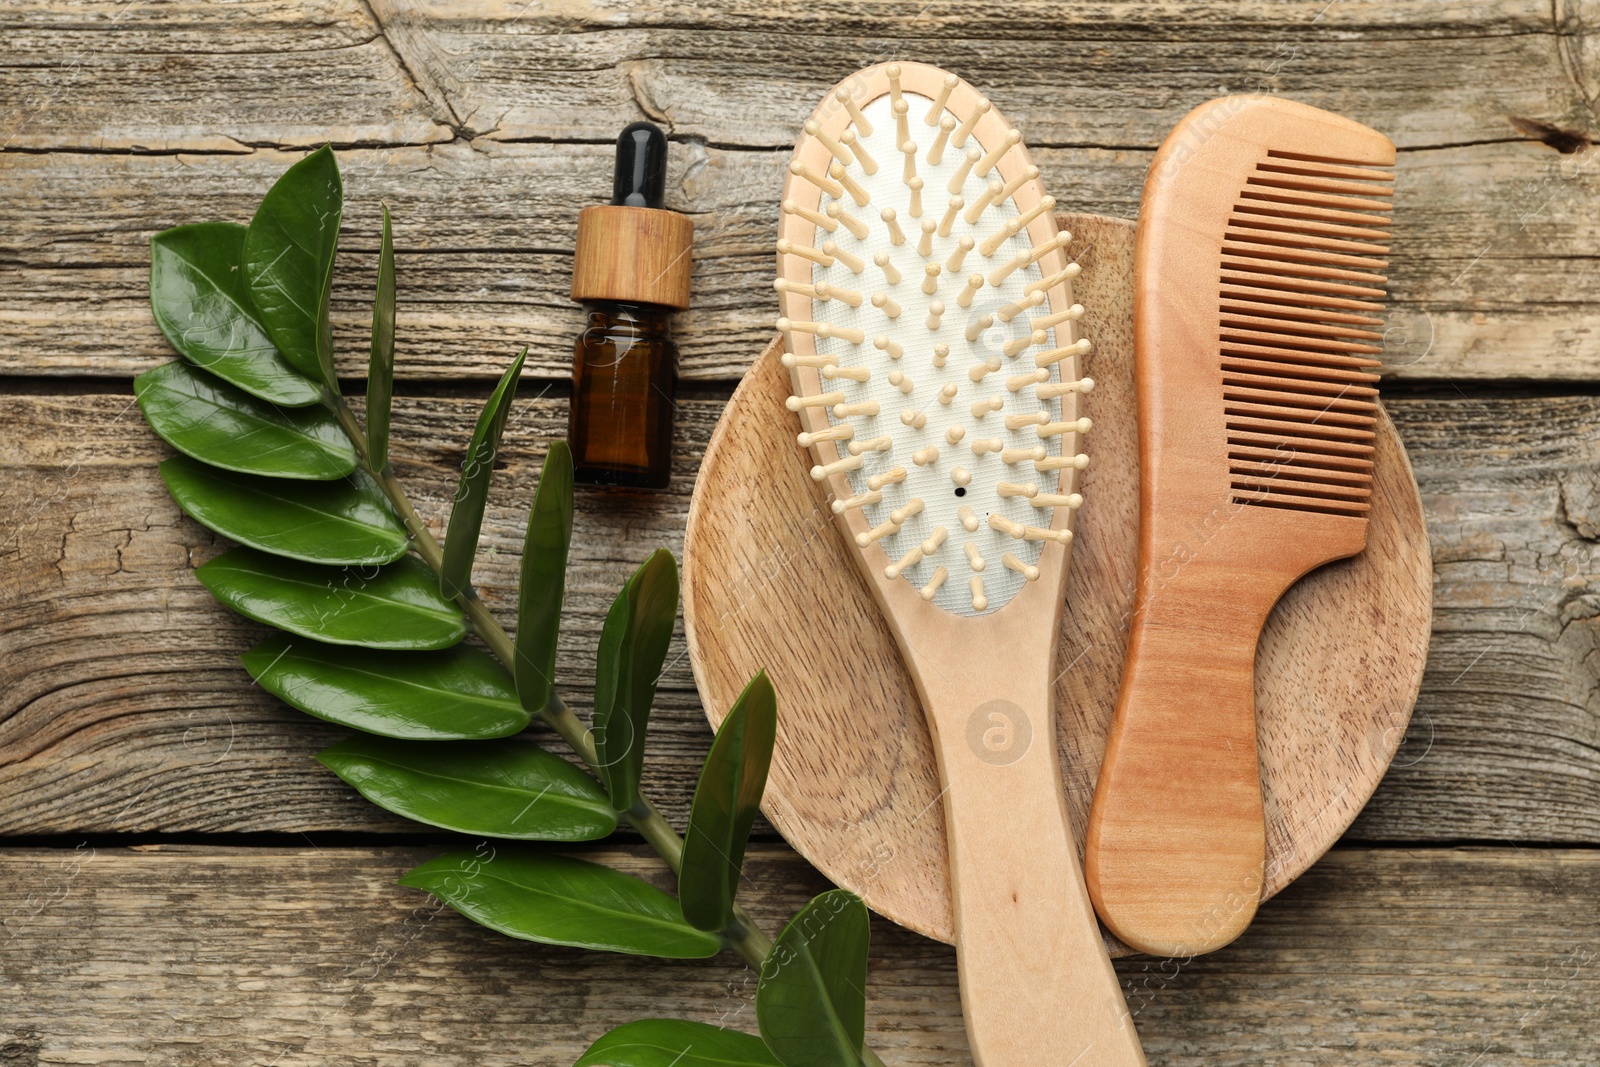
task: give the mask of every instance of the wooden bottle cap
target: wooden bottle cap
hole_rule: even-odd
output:
[[[656,304],[679,310],[689,307],[693,235],[693,222],[688,216],[672,210],[616,205],[593,205],[580,210],[570,297],[576,301],[614,301]]]

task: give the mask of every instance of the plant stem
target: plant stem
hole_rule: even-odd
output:
[[[374,478],[412,536],[416,552],[436,574],[442,570],[443,548],[425,525],[390,467],[375,471],[370,466],[365,433],[348,405],[339,397],[334,408],[337,419],[355,447],[364,470]],[[676,877],[680,872],[684,840],[650,800],[642,795],[623,816],[665,862]],[[456,599],[482,640],[509,671],[515,672],[515,645],[470,584]],[[599,759],[590,732],[554,691],[548,704],[538,713],[588,765],[598,775]],[[774,944],[741,905],[734,904],[735,923],[728,935],[729,947],[758,972]]]

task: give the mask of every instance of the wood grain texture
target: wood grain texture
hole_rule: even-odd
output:
[[[684,578],[689,649],[706,706],[715,722],[752,671],[763,667],[786,694],[765,809],[789,841],[832,879],[860,893],[875,910],[932,937],[951,938],[948,865],[934,748],[894,640],[857,575],[840,570],[842,548],[821,496],[810,489],[786,420],[773,419],[789,386],[773,348],[763,355],[732,402],[707,453],[688,524]],[[1284,598],[1263,634],[1257,666],[1262,771],[1270,826],[1265,895],[1279,891],[1337,839],[1377,784],[1402,737],[1420,677],[1428,630],[1430,574],[1421,507],[1396,437],[1384,430],[1371,553],[1317,573]],[[1096,343],[1085,368],[1098,382],[1084,408],[1096,425],[1085,446],[1091,455],[1057,655],[1057,744],[1075,841],[1081,842],[1118,690],[1135,594],[1139,491],[1132,355],[1132,227],[1116,220],[1064,215],[1062,225],[1075,235],[1067,250],[1085,267],[1074,287],[1086,310],[1081,330]],[[1328,627],[1347,628],[1352,604],[1360,604],[1362,623],[1342,647],[1326,650]],[[818,634],[847,634],[823,665],[817,662]]]
[[[903,12],[888,5],[827,5],[781,18],[746,2],[696,12],[627,10],[610,3],[531,7],[519,2],[454,5],[252,2],[217,10],[199,3],[113,8],[87,0],[29,0],[0,12],[10,48],[0,60],[0,255],[9,270],[0,273],[0,373],[120,376],[154,365],[167,351],[148,316],[144,288],[149,234],[199,217],[246,220],[268,185],[303,149],[331,139],[341,148],[349,206],[334,311],[345,373],[358,372],[376,257],[378,201],[394,209],[400,262],[401,350],[414,377],[494,377],[497,351],[531,343],[537,374],[561,378],[578,321],[565,296],[578,209],[604,199],[611,170],[610,141],[625,122],[654,117],[673,135],[668,204],[696,220],[695,308],[678,323],[687,378],[736,379],[762,340],[767,314],[766,264],[781,168],[804,116],[793,107],[856,67],[902,50],[942,63],[983,85],[1020,125],[1063,206],[1132,218],[1150,152],[1188,108],[1222,92],[1275,92],[1354,116],[1391,135],[1403,149],[1388,360],[1400,375],[1423,379],[1592,379],[1600,362],[1600,309],[1594,294],[1596,152],[1561,153],[1512,120],[1542,121],[1567,148],[1597,134],[1595,3],[1442,6],[1428,2],[1156,5],[949,4],[917,13],[911,40]],[[286,110],[261,85],[294,84],[301,103]]]
[[[9,849],[0,854],[0,893],[6,901],[0,969],[9,990],[0,1035],[5,1062],[20,1064],[154,1063],[182,1067],[227,1063],[369,1067],[564,1067],[605,1030],[636,1018],[674,1016],[754,1031],[754,976],[730,956],[678,963],[595,954],[512,941],[466,921],[422,894],[392,884],[403,871],[443,849],[318,849],[313,844],[298,849],[154,848]],[[1264,905],[1255,925],[1234,946],[1194,961],[1127,960],[1116,965],[1152,1062],[1173,1067],[1353,1065],[1547,1067],[1584,1062],[1593,1046],[1593,1005],[1600,996],[1600,857],[1592,851],[1340,850],[1333,852],[1283,895]],[[894,1067],[955,1067],[966,1064],[952,950],[875,918],[867,987],[869,1043]],[[771,929],[827,884],[791,853],[768,846],[751,849],[741,894]],[[589,854],[660,882],[659,864],[634,849]]]
[[[310,758],[343,732],[294,712],[252,687],[236,657],[265,633],[215,604],[193,578],[192,568],[219,550],[217,538],[180,515],[155,470],[168,451],[142,423],[129,395],[59,394],[41,385],[0,398],[0,470],[0,814],[0,833],[400,830],[410,827],[362,801]],[[1390,772],[1351,832],[1364,840],[1495,840],[1600,843],[1600,479],[1600,398],[1452,392],[1448,398],[1392,397],[1386,402],[1416,467],[1435,556],[1435,632],[1417,709]],[[582,709],[588,704],[596,642],[606,608],[629,572],[658,544],[680,553],[689,489],[724,400],[715,396],[681,398],[674,490],[661,496],[579,492],[566,625],[557,666],[564,696]],[[488,510],[477,578],[502,622],[511,626],[521,533],[546,438],[564,432],[566,404],[527,389],[514,410]],[[398,470],[438,534],[486,385],[462,395],[397,398],[393,444]],[[653,717],[646,766],[648,787],[680,826],[710,738],[681,644],[674,644]],[[1289,759],[1317,762],[1336,752],[1334,740],[1313,735],[1284,750]],[[794,548],[784,543],[762,561],[762,574],[782,567]],[[1123,653],[1109,644],[1089,654],[1112,661]],[[1129,541],[1122,579],[1131,584],[1134,555]],[[1103,448],[1114,426],[1096,430]]]

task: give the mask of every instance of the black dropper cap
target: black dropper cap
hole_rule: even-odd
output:
[[[612,205],[653,208],[658,209],[663,207],[667,142],[664,132],[652,123],[641,121],[629,125],[620,134],[617,142]]]

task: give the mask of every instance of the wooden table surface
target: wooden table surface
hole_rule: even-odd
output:
[[[487,383],[523,342],[542,388],[524,385],[486,529],[485,594],[508,615],[522,522],[545,440],[564,431],[569,351],[581,318],[565,296],[577,210],[608,193],[612,139],[624,123],[649,116],[672,135],[668,201],[696,220],[695,307],[678,320],[684,381],[674,489],[655,497],[580,496],[561,684],[581,710],[604,606],[625,575],[657,544],[680,550],[686,502],[707,437],[734,384],[770,332],[774,202],[797,126],[825,88],[853,68],[894,56],[943,63],[985,88],[1021,128],[1064,206],[1131,218],[1151,151],[1187,109],[1222,92],[1273,91],[1353,116],[1391,134],[1400,150],[1386,399],[1416,466],[1434,542],[1436,621],[1424,691],[1395,767],[1345,839],[1228,949],[1185,965],[1136,957],[1119,964],[1152,1064],[1589,1065],[1600,1054],[1600,389],[1600,4],[1578,2],[843,3],[632,6],[620,0],[260,0],[225,4],[15,0],[0,7],[0,414],[0,1062],[8,1064],[566,1064],[609,1025],[670,1014],[753,1029],[753,976],[726,958],[681,964],[587,954],[507,941],[392,883],[445,843],[364,803],[310,757],[340,734],[254,690],[237,659],[260,631],[215,605],[189,572],[219,546],[170,502],[154,466],[166,452],[132,407],[131,376],[172,356],[147,311],[148,237],[201,218],[246,221],[272,179],[311,146],[334,143],[349,200],[334,310],[347,373],[361,374],[381,200],[394,211],[401,293],[395,461],[428,516],[440,519]],[[951,950],[877,921],[870,973],[870,1040],[891,1066],[966,1064]],[[648,786],[679,824],[709,737],[685,660],[672,660],[649,744]],[[748,862],[750,906],[774,924],[825,884],[765,826]],[[621,836],[601,851],[632,869],[658,869],[638,842]]]

